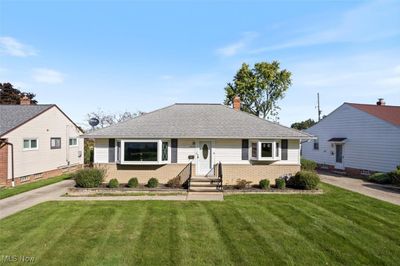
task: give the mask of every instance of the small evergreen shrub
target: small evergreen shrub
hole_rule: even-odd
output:
[[[275,180],[276,188],[281,189],[285,189],[286,187],[286,181],[284,179],[280,178],[276,179]]]
[[[171,179],[167,182],[167,186],[173,188],[178,188],[182,186],[181,182],[180,181],[180,176],[176,176],[178,177],[175,177]]]
[[[111,179],[108,184],[108,187],[111,188],[117,188],[119,187],[119,183],[117,179],[113,178],[115,179]]]
[[[78,187],[87,188],[99,187],[100,185],[103,181],[105,175],[105,171],[104,169],[92,168],[86,168],[84,169],[78,170],[74,175],[75,182]]]
[[[288,186],[299,189],[305,189],[307,190],[316,189],[318,184],[319,184],[320,180],[319,176],[314,172],[310,171],[298,171],[295,176],[289,179]]]
[[[234,186],[238,189],[244,189],[248,187],[252,182],[250,181],[248,181],[244,179],[237,179],[236,186]]]
[[[389,175],[391,179],[391,183],[395,184],[400,185],[400,166],[397,166],[397,169],[389,173]]]
[[[302,157],[301,162],[301,170],[310,171],[315,171],[315,170],[317,167],[317,163],[315,161],[304,159]]]
[[[139,183],[137,178],[136,177],[132,177],[134,178],[129,179],[128,183],[128,187],[133,188],[134,188],[138,187]]]
[[[154,188],[158,186],[158,179],[154,178],[151,178],[148,180],[147,187],[152,188]]]
[[[367,178],[368,181],[381,184],[390,184],[392,181],[392,177],[391,179],[392,173],[389,174],[385,173],[375,173],[371,175]]]
[[[262,179],[261,181],[260,179],[259,186],[261,189],[268,189],[270,186],[270,181],[267,179]]]

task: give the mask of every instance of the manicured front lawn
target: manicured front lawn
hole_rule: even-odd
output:
[[[0,241],[1,253],[5,255],[34,256],[38,265],[207,265],[283,265],[287,264],[306,265],[397,265],[400,260],[400,207],[327,185],[321,186],[326,193],[321,195],[253,195],[227,196],[224,202],[180,202],[150,201],[116,202],[47,202],[0,221]]]
[[[35,182],[23,184],[17,186],[13,188],[12,187],[4,188],[0,190],[0,199],[6,198],[12,196],[28,191],[35,189],[52,184],[71,178],[69,174],[64,174],[66,175],[62,175],[46,179],[40,180]]]

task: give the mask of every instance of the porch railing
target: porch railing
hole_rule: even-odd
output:
[[[187,164],[177,176],[178,178],[179,176],[179,183],[181,184],[189,190],[190,186],[190,184],[192,176],[192,162],[191,162]]]

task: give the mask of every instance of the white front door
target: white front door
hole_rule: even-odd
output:
[[[337,144],[339,143],[335,144],[335,168],[343,170],[344,169],[343,158],[343,144]]]
[[[211,142],[209,141],[199,141],[199,151],[198,158],[197,173],[200,175],[205,175],[210,171],[212,167],[211,156]]]

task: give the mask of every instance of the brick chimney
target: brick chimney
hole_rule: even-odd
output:
[[[239,111],[241,108],[241,103],[240,98],[239,96],[235,96],[233,100],[233,108],[234,110]]]
[[[386,104],[383,98],[379,98],[377,102],[375,103],[379,106],[384,105],[386,105]]]
[[[20,105],[29,105],[31,104],[31,100],[25,95],[22,97],[21,97],[20,101]]]

